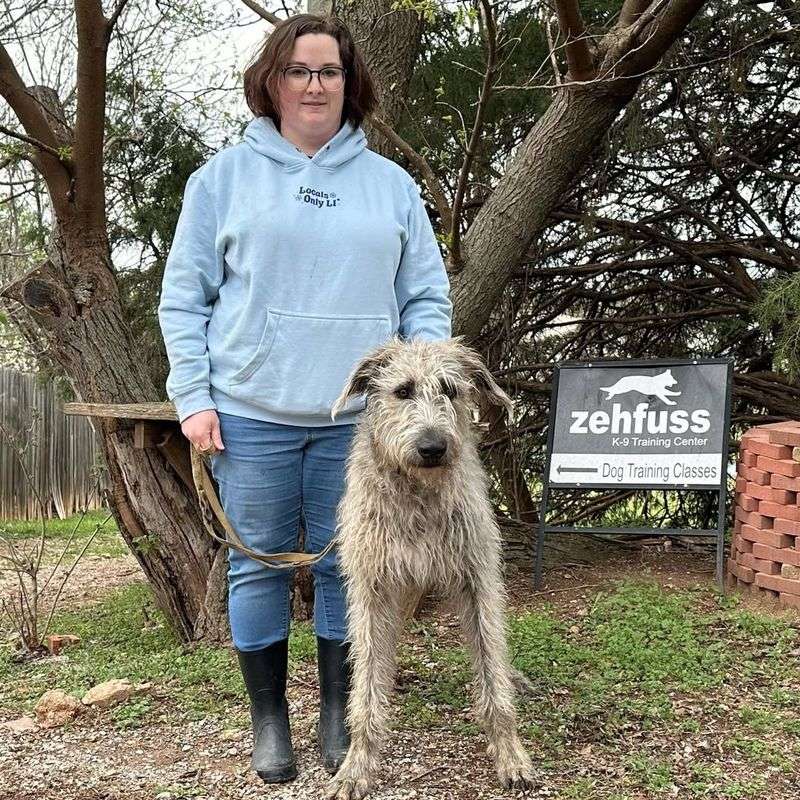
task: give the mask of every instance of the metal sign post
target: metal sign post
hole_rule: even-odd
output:
[[[569,362],[556,365],[553,382],[548,439],[535,566],[535,588],[541,585],[543,548],[546,533],[596,534],[609,532],[648,537],[655,533],[704,537],[716,536],[716,579],[721,592],[723,588],[723,567],[732,363],[729,359]],[[701,490],[718,492],[717,529],[609,528],[547,525],[548,498],[552,488],[592,489],[631,488],[646,490]]]

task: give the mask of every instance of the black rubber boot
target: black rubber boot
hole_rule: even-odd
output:
[[[341,641],[329,640],[317,637],[317,644],[320,696],[320,715],[318,727],[318,741],[324,767],[330,774],[335,774],[344,760],[350,744],[350,736],[346,726],[346,706],[350,689],[351,677],[350,665],[347,659],[349,644]]]
[[[294,779],[297,773],[291,740],[287,703],[285,695],[288,657],[288,640],[282,640],[262,649],[254,651],[237,651],[240,667],[251,703],[251,713],[254,741],[251,766],[265,783],[283,783]]]

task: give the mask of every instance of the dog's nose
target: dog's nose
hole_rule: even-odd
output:
[[[430,435],[418,441],[417,449],[421,457],[427,461],[440,459],[445,453],[447,449],[446,441],[442,437]]]

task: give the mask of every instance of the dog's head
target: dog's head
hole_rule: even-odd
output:
[[[331,416],[335,417],[351,396],[366,394],[365,424],[369,426],[377,456],[388,465],[399,467],[407,472],[424,473],[441,471],[451,466],[459,456],[464,442],[470,438],[473,422],[472,413],[479,398],[504,407],[510,417],[513,411],[512,401],[497,384],[478,353],[461,342],[462,337],[433,342],[417,339],[405,341],[395,337],[363,358],[353,369],[340,396],[335,402]]]

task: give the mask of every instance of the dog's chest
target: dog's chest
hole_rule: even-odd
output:
[[[387,566],[401,584],[428,586],[434,585],[448,587],[461,576],[463,562],[463,542],[458,530],[453,527],[451,519],[446,513],[428,514],[424,520],[409,520],[409,524],[401,528],[395,538],[386,542]]]

